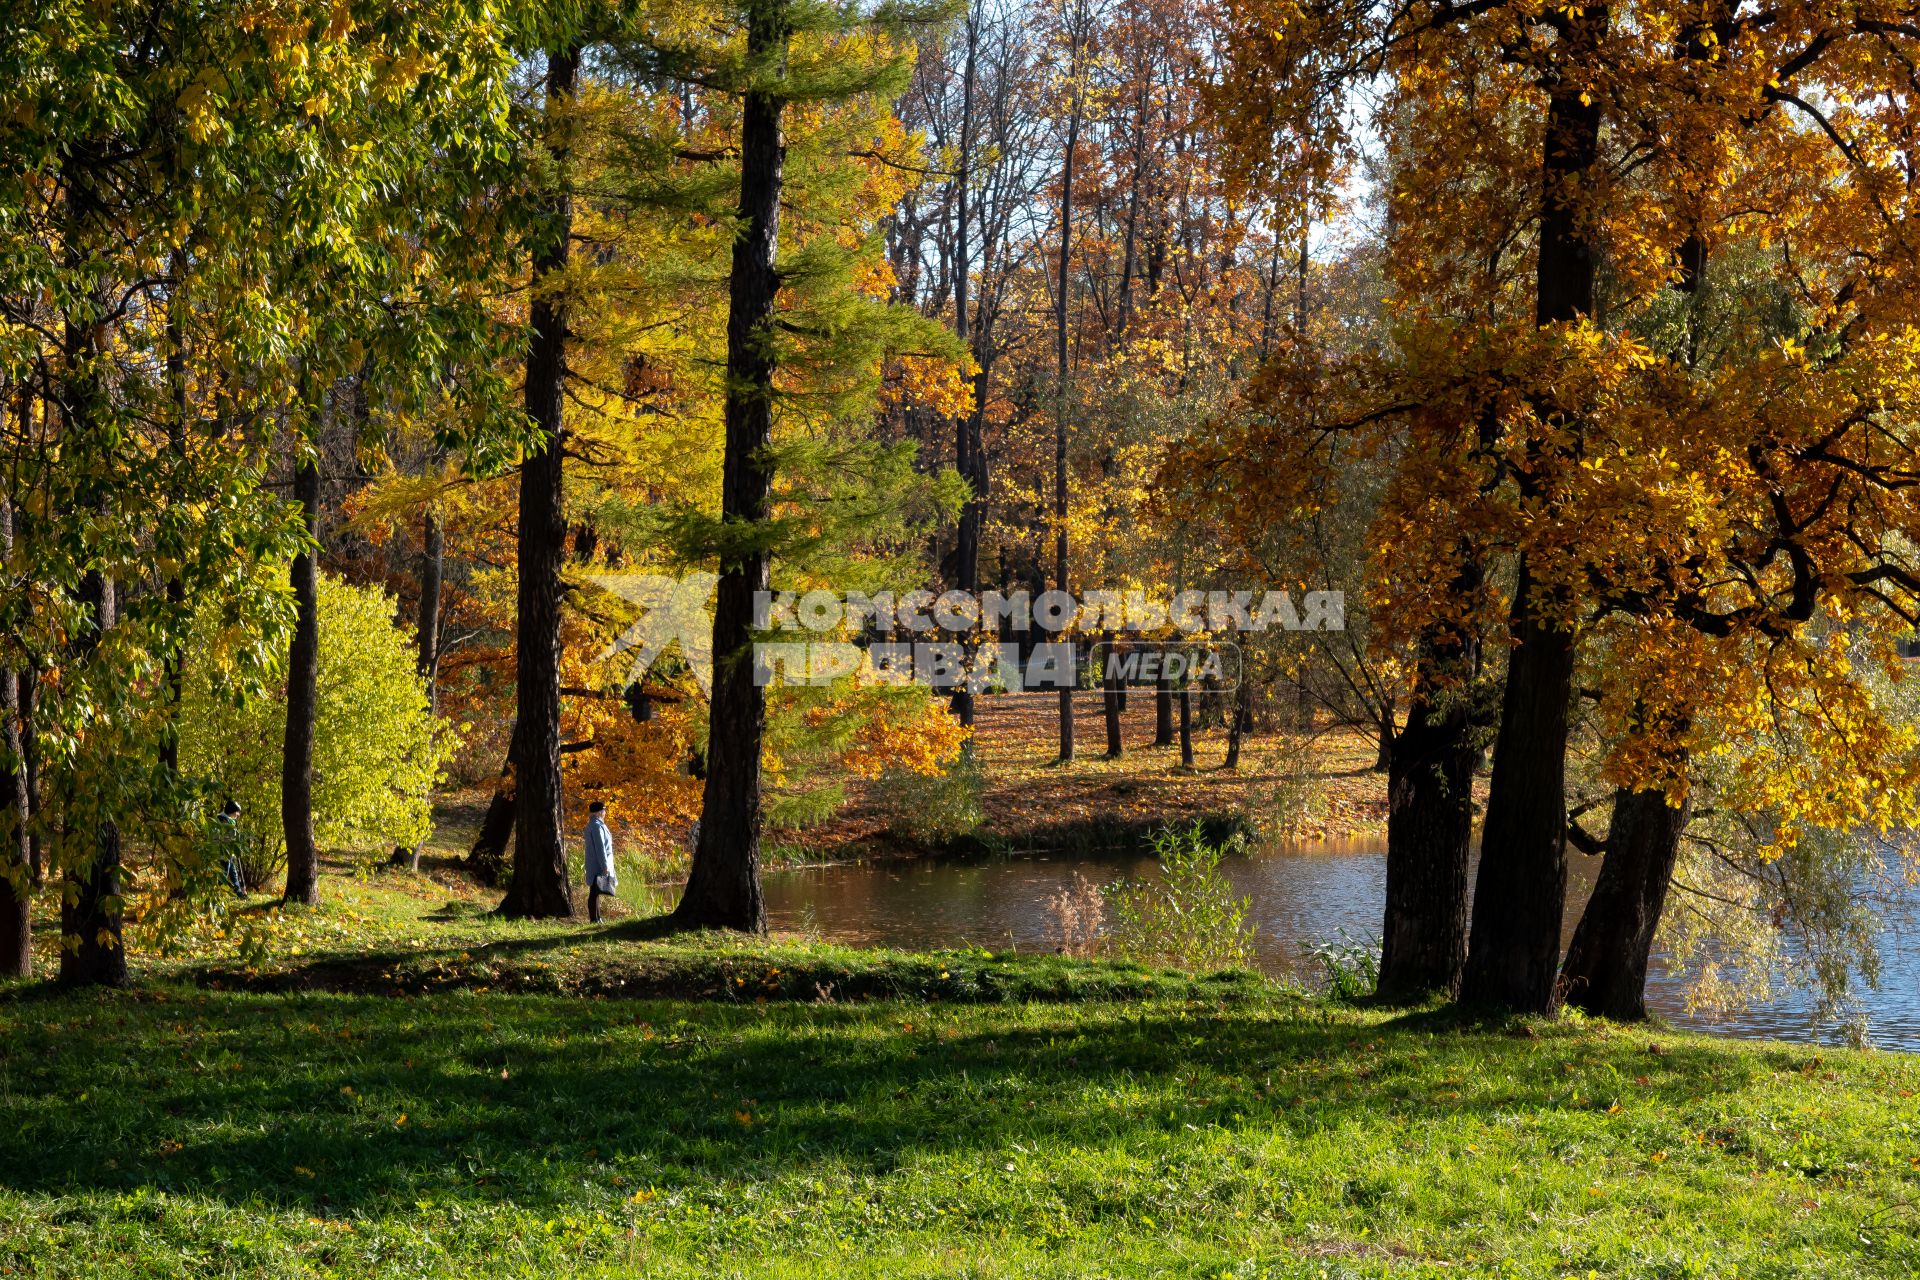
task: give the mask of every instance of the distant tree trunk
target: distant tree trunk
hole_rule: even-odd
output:
[[[430,715],[437,713],[437,672],[440,659],[439,640],[444,554],[444,535],[437,515],[430,507],[423,515],[423,540],[419,574],[419,597],[417,613],[417,670],[425,686]],[[398,846],[390,854],[388,866],[419,872],[422,845]]]
[[[1376,747],[1376,756],[1371,768],[1374,773],[1391,773],[1392,757],[1394,742],[1390,727],[1392,719],[1387,719],[1379,728]]]
[[[116,821],[99,823],[95,853],[89,865],[70,872],[77,897],[62,906],[62,934],[77,940],[76,950],[62,952],[58,982],[65,986],[127,986],[129,977],[123,942],[123,916],[120,833]]]
[[[32,848],[28,833],[29,809],[19,674],[11,667],[0,667],[0,736],[0,977],[23,978],[31,976],[32,964],[30,907],[33,878]],[[13,504],[0,497],[0,563],[10,563],[13,552]],[[7,407],[5,388],[0,388],[0,422]]]
[[[1690,803],[1672,806],[1662,790],[1616,791],[1601,871],[1566,954],[1561,983],[1565,1001],[1591,1015],[1623,1021],[1645,1020],[1645,987],[1653,942],[1669,890],[1681,839],[1690,817]]]
[[[39,773],[39,755],[36,730],[38,691],[38,671],[31,666],[18,672],[18,684],[22,733],[24,805],[23,811],[29,824],[28,853],[32,884],[37,887],[44,883],[45,865],[37,822],[41,814],[41,787]]]
[[[1163,670],[1156,680],[1155,691],[1155,704],[1156,722],[1154,746],[1158,747],[1171,745],[1175,742],[1173,681]]]
[[[1104,647],[1105,657],[1103,664],[1103,713],[1106,737],[1105,758],[1110,759],[1122,758],[1124,751],[1121,716],[1123,705],[1122,687],[1118,677],[1116,660],[1118,656],[1112,634],[1108,632]]]
[[[601,552],[600,532],[596,525],[590,522],[584,522],[575,525],[572,530],[572,557],[576,562],[584,565],[592,563]]]
[[[281,814],[288,861],[284,902],[312,905],[318,903],[318,864],[312,808],[312,766],[317,690],[318,629],[317,620],[317,580],[319,497],[318,460],[317,456],[301,459],[294,476],[294,496],[299,501],[310,546],[293,560],[290,577],[297,609],[296,627],[288,651],[287,709],[283,748]]]
[[[1519,1012],[1550,1012],[1556,1004],[1567,869],[1565,850],[1565,764],[1576,645],[1572,633],[1543,614],[1549,602],[1537,599],[1532,574],[1523,555],[1512,605],[1513,638],[1494,757],[1467,959],[1460,994],[1463,1003]],[[1559,22],[1562,75],[1549,94],[1543,155],[1541,222],[1536,270],[1536,321],[1542,326],[1587,318],[1595,308],[1596,255],[1578,205],[1591,171],[1600,161],[1601,100],[1567,72],[1593,63],[1610,18],[1605,5],[1571,9]],[[1522,474],[1522,497],[1533,486]]]
[[[1252,716],[1252,687],[1248,674],[1243,667],[1235,694],[1234,708],[1228,734],[1227,750],[1223,768],[1229,771],[1238,770],[1244,737],[1249,729]]]
[[[765,695],[757,677],[751,630],[754,596],[769,585],[769,554],[755,546],[723,557],[717,590],[712,649],[714,661],[706,783],[699,832],[687,886],[674,915],[681,924],[759,932],[766,927],[759,869]],[[783,98],[761,87],[745,96],[741,140],[740,234],[734,245],[730,278],[722,516],[752,528],[768,518],[772,475],[766,449],[771,437],[775,360],[769,339],[779,281],[776,266],[784,155]],[[791,32],[789,0],[749,0],[747,50],[749,59],[770,59],[782,75]]]
[[[558,178],[550,197],[548,234],[533,253],[531,327],[524,391],[526,412],[540,431],[540,445],[522,464],[519,491],[517,626],[517,711],[513,762],[516,815],[512,878],[498,912],[514,918],[573,918],[574,909],[565,850],[560,741],[560,631],[567,530],[562,486],[565,448],[564,398],[567,372],[568,304],[559,290],[568,266],[573,209],[568,184],[568,125],[559,119],[574,95],[580,54],[575,47],[548,51],[545,93],[550,151]]]
[[[436,512],[428,510],[423,517],[423,548],[419,568],[420,592],[417,621],[418,671],[425,684],[430,711],[437,712],[437,673],[440,660],[439,637],[444,565],[444,534]]]
[[[1182,766],[1189,769],[1194,768],[1195,758],[1192,731],[1193,710],[1192,705],[1192,693],[1190,683],[1183,680],[1178,696],[1179,740]]]
[[[1202,691],[1200,705],[1200,718],[1203,727],[1214,727],[1224,724],[1226,717],[1222,707],[1223,697],[1218,677],[1211,671],[1202,676]]]
[[[514,833],[516,806],[513,790],[513,767],[510,744],[508,760],[503,764],[497,784],[475,839],[465,860],[468,868],[483,884],[496,887],[506,866],[507,856]],[[517,720],[510,734],[510,743],[518,741]]]
[[[32,976],[31,926],[32,854],[28,834],[28,802],[19,720],[18,674],[9,669],[0,669],[0,714],[6,717],[4,741],[0,741],[0,800],[0,837],[4,837],[4,845],[0,845],[0,977],[21,978]]]

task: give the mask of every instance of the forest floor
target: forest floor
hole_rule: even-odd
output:
[[[433,951],[347,973],[296,960],[255,975],[178,970],[169,983],[120,994],[59,995],[39,986],[0,990],[0,1275],[122,1276],[1413,1277],[1833,1278],[1910,1275],[1920,1269],[1920,1060],[1560,1021],[1465,1024],[1436,1009],[1397,1014],[1328,1004],[1244,973],[1198,981],[1109,962],[958,952],[912,956],[807,943],[658,937],[640,920],[586,930],[470,921]]]
[[[1253,832],[1304,842],[1385,837],[1386,775],[1373,771],[1378,742],[1350,728],[1324,728],[1314,733],[1261,733],[1247,736],[1238,768],[1226,771],[1227,732],[1218,724],[1196,724],[1193,734],[1195,765],[1183,767],[1178,745],[1153,746],[1156,713],[1152,693],[1133,692],[1122,716],[1123,756],[1108,760],[1101,693],[1092,690],[1075,696],[1076,761],[1058,765],[1058,708],[1053,695],[1005,695],[978,699],[974,743],[985,778],[983,835],[1004,850],[1097,844],[1135,828],[1201,820],[1231,821]],[[816,830],[794,834],[790,843],[824,855],[839,850],[914,852],[914,842],[894,829],[899,815],[889,811],[883,786],[855,786],[845,812]]]

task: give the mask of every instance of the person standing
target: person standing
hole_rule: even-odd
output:
[[[617,873],[615,869],[611,836],[605,822],[606,805],[601,801],[593,801],[589,808],[589,818],[584,837],[585,853],[585,876],[588,888],[588,919],[596,924],[602,920],[600,900],[602,896],[613,896],[617,891]]]
[[[223,876],[235,896],[243,899],[247,896],[245,874],[240,855],[242,837],[236,824],[243,808],[234,800],[230,798],[225,801],[217,818],[219,839],[226,851],[223,867]]]

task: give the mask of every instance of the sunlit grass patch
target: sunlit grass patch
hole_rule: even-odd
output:
[[[460,990],[408,998],[160,989],[141,994],[52,998],[18,990],[0,1009],[0,1265],[39,1275],[1459,1276],[1836,1277],[1908,1275],[1920,1264],[1915,1153],[1920,1071],[1908,1057],[1726,1043],[1656,1031],[1534,1022],[1471,1026],[1428,1012],[1392,1017],[1235,985],[1072,1001],[945,999],[932,983],[978,977],[957,958],[866,952],[866,982],[922,992],[912,998],[579,999]],[[807,949],[698,939],[640,944],[688,971],[752,975],[853,959]],[[1060,979],[1099,995],[1103,967],[1051,957],[995,962],[1035,988]]]

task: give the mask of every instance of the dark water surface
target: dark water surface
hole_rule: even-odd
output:
[[[811,929],[830,941],[922,949],[970,945],[1045,951],[1055,946],[1054,921],[1047,901],[1080,871],[1097,883],[1151,875],[1157,866],[1151,856],[1059,854],[963,862],[932,860],[865,863],[776,872],[765,877],[770,922],[779,929]],[[1250,900],[1259,966],[1273,974],[1308,977],[1310,948],[1345,934],[1357,941],[1378,938],[1384,895],[1384,845],[1371,842],[1233,856],[1222,865],[1238,892]],[[1858,993],[1873,1044],[1920,1051],[1920,936],[1913,933],[1910,912],[1890,916],[1881,940],[1882,970],[1879,988]],[[1718,1021],[1686,1013],[1680,980],[1662,969],[1657,958],[1648,993],[1649,1006],[1674,1025],[1741,1037],[1835,1041],[1841,1029],[1812,1023],[1813,998],[1801,992],[1785,993],[1770,1003]],[[1596,860],[1575,856],[1565,929],[1569,937],[1590,889]]]

